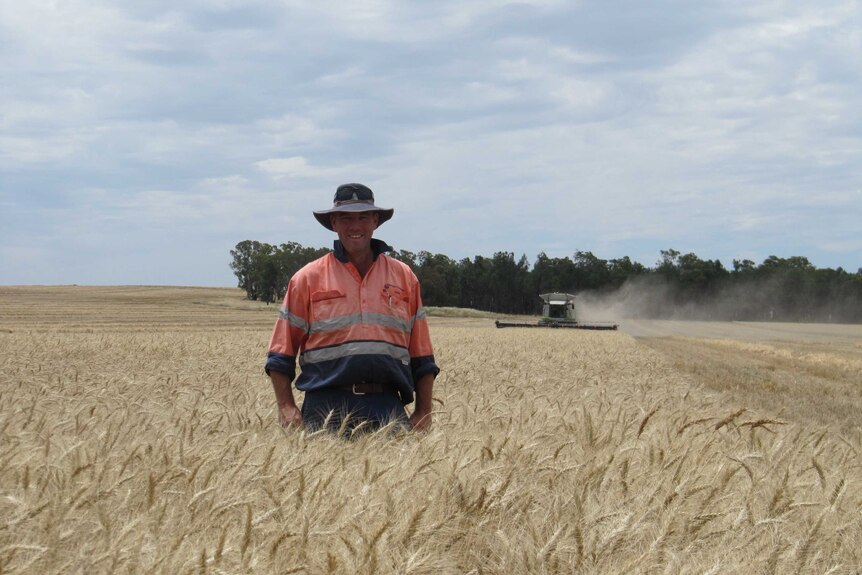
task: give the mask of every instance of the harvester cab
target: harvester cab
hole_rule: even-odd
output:
[[[552,321],[576,321],[575,300],[575,295],[564,293],[549,293],[540,295],[543,302],[542,319]]]

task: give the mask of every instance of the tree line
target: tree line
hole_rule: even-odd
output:
[[[728,269],[718,260],[704,260],[693,254],[670,249],[660,251],[660,259],[650,268],[627,257],[605,260],[588,251],[575,251],[572,257],[550,257],[541,252],[532,263],[523,254],[518,258],[511,252],[497,252],[491,257],[477,256],[455,260],[446,255],[402,250],[389,254],[410,266],[421,282],[423,300],[426,306],[470,308],[506,314],[536,314],[542,310],[538,294],[552,292],[588,294],[592,300],[622,305],[628,315],[636,317],[729,320],[819,321],[862,323],[862,267],[854,274],[839,268],[817,268],[804,256],[784,258],[770,256],[759,264],[747,259],[733,261],[732,269]],[[309,248],[292,241],[277,246],[245,239],[230,251],[230,266],[249,299],[267,302],[281,301],[291,276],[307,263],[329,252],[328,248]]]

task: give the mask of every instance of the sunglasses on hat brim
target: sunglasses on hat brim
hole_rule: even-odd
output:
[[[345,184],[338,187],[335,194],[334,201],[335,205],[352,202],[374,202],[374,196],[372,190],[365,186],[360,184]]]

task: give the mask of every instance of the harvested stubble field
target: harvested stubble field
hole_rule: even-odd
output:
[[[89,288],[71,287],[0,287],[0,573],[860,573],[862,562],[862,495],[858,414],[862,405],[862,340],[857,333],[830,341],[673,337],[639,339],[622,332],[495,329],[491,320],[430,319],[441,372],[435,391],[437,415],[429,434],[368,435],[349,441],[277,427],[272,390],[260,368],[276,308],[244,301],[239,290],[183,288]]]

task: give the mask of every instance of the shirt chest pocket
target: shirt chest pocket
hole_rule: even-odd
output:
[[[410,304],[408,292],[401,287],[391,284],[385,284],[381,294],[384,304],[391,314],[403,320],[410,321]]]
[[[350,315],[349,303],[345,293],[339,290],[324,290],[315,292],[311,294],[311,310],[312,320],[316,322],[328,320],[342,316]]]

